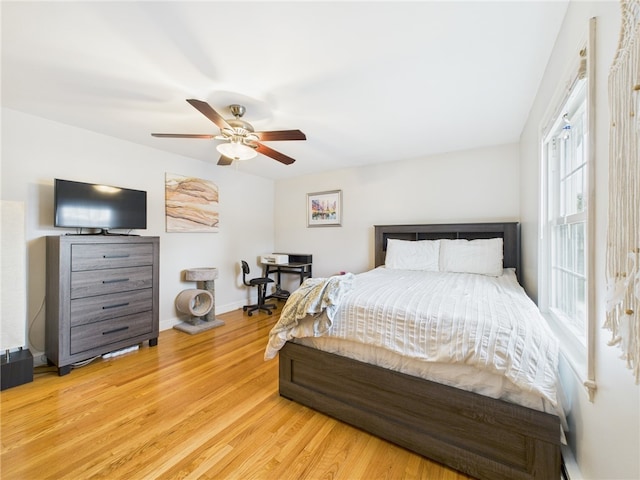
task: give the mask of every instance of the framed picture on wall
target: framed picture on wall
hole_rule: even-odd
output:
[[[332,190],[334,191],[317,192],[307,194],[307,227],[337,226],[341,226],[342,216],[342,194],[341,190]]]
[[[215,233],[219,232],[219,198],[217,185],[208,180],[169,173],[165,173],[165,202],[166,228],[167,232],[191,233],[196,232]]]

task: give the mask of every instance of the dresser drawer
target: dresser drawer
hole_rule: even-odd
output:
[[[71,327],[84,324],[133,314],[143,312],[151,311],[153,307],[152,288],[128,292],[77,299],[71,301],[70,320]]]
[[[71,276],[71,299],[114,293],[147,288],[151,287],[153,283],[153,274],[151,266],[142,267],[120,268],[108,270],[87,271],[73,272]]]
[[[103,244],[74,244],[71,248],[71,271],[77,271],[137,266],[153,264],[153,244],[149,243],[130,244],[110,243]]]
[[[153,329],[153,317],[150,311],[109,320],[73,327],[71,328],[70,343],[71,355],[81,353],[81,352],[106,346],[110,344],[150,333]]]

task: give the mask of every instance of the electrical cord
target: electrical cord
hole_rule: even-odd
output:
[[[38,310],[34,316],[29,323],[28,330],[28,340],[30,345],[37,349],[37,351],[44,352],[46,347],[43,345],[41,347],[35,343],[32,337],[33,326],[35,322],[42,312],[45,306],[46,296],[44,296],[40,306]]]
[[[99,355],[86,360],[78,362],[71,364],[72,369],[73,368],[78,368],[83,367],[91,363],[95,360],[102,357]]]

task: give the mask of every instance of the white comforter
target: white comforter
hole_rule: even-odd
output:
[[[512,270],[507,270],[499,277],[470,274],[395,270],[381,267],[356,276],[353,289],[345,294],[332,319],[316,314],[292,323],[288,327],[278,324],[273,328],[264,358],[272,358],[287,339],[318,336],[331,337],[374,346],[421,361],[467,365],[495,374],[502,375],[524,391],[538,394],[556,407],[556,376],[558,356],[558,343],[534,304],[526,295],[518,283]]]
[[[265,353],[265,360],[274,358],[279,350],[287,341],[295,338],[316,337],[328,333],[332,326],[333,319],[338,308],[342,302],[343,297],[352,290],[355,277],[351,272],[347,274],[328,278],[310,278],[304,281],[302,285],[291,294],[282,310],[278,321],[269,333],[269,341]]]

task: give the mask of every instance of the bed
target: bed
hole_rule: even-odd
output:
[[[561,437],[560,418],[553,409],[525,406],[470,391],[318,349],[312,344],[287,341],[279,349],[279,395],[324,413],[476,478],[485,480],[559,479],[561,474]],[[475,223],[469,224],[393,225],[375,226],[375,268],[384,265],[389,240],[486,239],[500,238],[503,249],[503,267],[520,274],[519,223]]]

